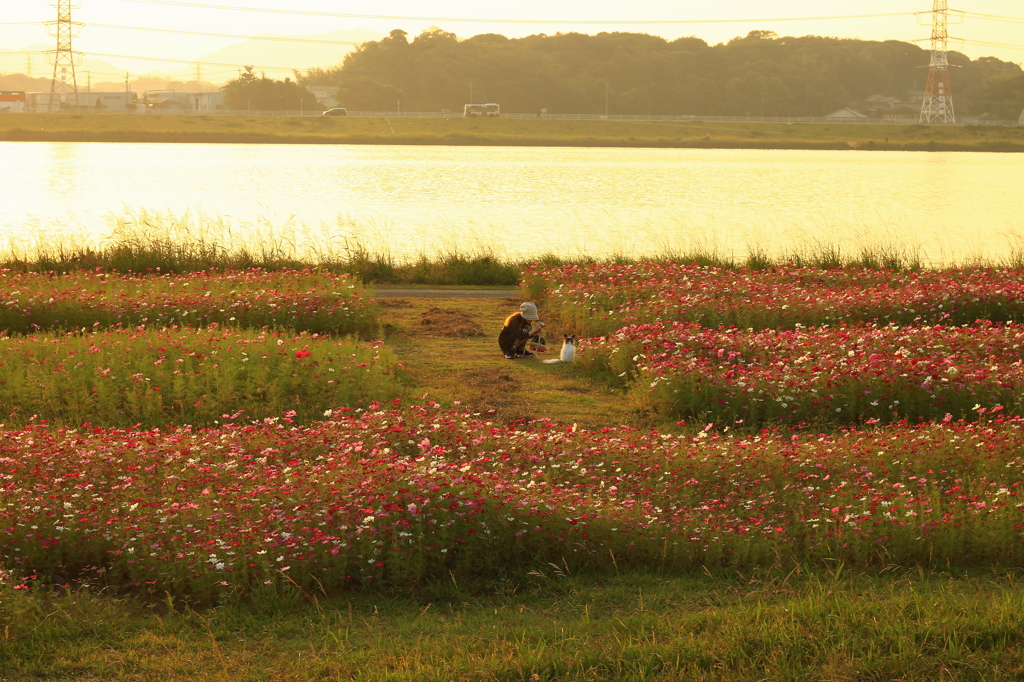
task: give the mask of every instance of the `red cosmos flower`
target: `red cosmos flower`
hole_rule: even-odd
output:
[[[304,348],[302,350],[296,351],[295,356],[296,358],[301,359],[312,356],[312,353]]]

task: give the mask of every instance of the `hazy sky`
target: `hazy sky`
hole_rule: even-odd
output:
[[[910,41],[929,38],[930,30],[909,13],[931,10],[931,0],[861,0],[857,2],[821,2],[817,0],[720,0],[716,2],[683,2],[664,0],[607,1],[553,0],[502,3],[473,0],[351,0],[192,0],[196,4],[425,18],[421,19],[346,18],[213,9],[133,0],[80,0],[81,7],[73,11],[73,19],[84,23],[250,35],[271,33],[282,35],[317,34],[335,30],[363,28],[385,33],[398,27],[414,35],[433,24],[464,37],[491,32],[517,37],[536,33],[622,31],[645,32],[671,38],[694,35],[714,44],[756,29],[771,29],[782,35],[821,35],[879,40],[893,39]],[[194,60],[235,42],[239,39],[180,35],[87,26],[74,41],[74,48],[88,53]],[[1016,62],[1024,61],[1024,2],[1020,0],[950,0],[951,7],[981,14],[1021,17],[1017,23],[970,17],[950,28],[950,35],[970,40],[1017,45],[1018,49],[951,42],[950,46],[975,58],[989,55]],[[3,25],[15,22],[42,22],[56,17],[48,0],[7,0],[0,15],[0,48],[15,50],[53,42],[42,25]],[[183,65],[107,57],[97,57],[134,73],[179,68]],[[585,21],[720,20],[724,19],[745,21],[725,24],[673,23],[588,25],[561,22]],[[903,16],[840,20],[764,21],[773,18],[812,17],[907,13]],[[25,71],[25,56],[0,56],[0,72]],[[514,20],[543,20],[551,23],[507,23],[461,22],[453,19]],[[35,70],[39,76],[47,69],[41,55],[36,57]]]

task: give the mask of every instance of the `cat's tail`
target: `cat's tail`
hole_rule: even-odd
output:
[[[550,359],[542,360],[543,364],[562,364],[562,360],[558,358],[554,358]]]

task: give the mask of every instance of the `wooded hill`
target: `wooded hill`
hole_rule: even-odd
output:
[[[646,34],[622,33],[534,35],[516,40],[490,33],[463,39],[435,27],[410,40],[405,32],[397,29],[381,40],[362,44],[337,67],[311,70],[297,76],[302,85],[339,85],[339,104],[353,110],[394,110],[399,101],[406,111],[461,111],[472,91],[473,103],[496,102],[507,112],[536,113],[545,107],[549,113],[604,113],[607,87],[608,111],[613,114],[671,114],[761,116],[820,116],[873,95],[899,96],[924,89],[930,53],[916,45],[898,41],[869,41],[811,36],[782,38],[770,31],[757,31],[716,46],[694,37],[669,40]],[[952,80],[958,116],[987,113],[1003,119],[1016,119],[1024,108],[1024,72],[1019,65],[988,57],[975,60],[951,51]]]

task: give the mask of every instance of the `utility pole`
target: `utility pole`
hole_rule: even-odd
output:
[[[609,84],[607,79],[605,79],[605,119],[607,119],[609,114]]]
[[[919,123],[955,123],[954,111],[947,50],[948,44],[948,0],[933,0],[931,48],[931,59]]]
[[[469,104],[473,104],[474,103],[473,94],[473,89],[474,85],[472,79],[469,83],[470,89],[470,95]]]
[[[197,87],[202,80],[201,63],[197,62],[196,65],[196,79]]]
[[[33,65],[32,54],[27,55],[27,74],[28,78],[33,78]]]
[[[77,82],[75,73],[76,57],[72,47],[72,39],[77,29],[81,27],[80,23],[71,21],[72,0],[51,0],[51,5],[57,8],[57,20],[45,23],[56,39],[56,49],[51,53],[54,68],[51,84],[49,111],[53,112],[58,101],[61,108],[78,106]]]

